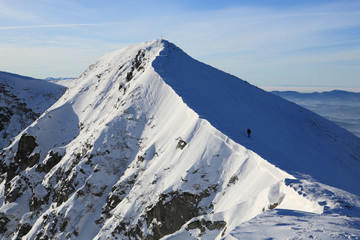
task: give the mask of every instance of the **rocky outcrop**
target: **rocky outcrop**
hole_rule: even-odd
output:
[[[146,238],[152,240],[159,239],[164,236],[173,233],[181,228],[185,223],[191,219],[200,215],[211,211],[212,205],[208,206],[204,206],[200,204],[203,199],[209,197],[212,192],[216,191],[217,186],[212,186],[201,193],[195,194],[187,192],[183,192],[177,191],[166,194],[161,194],[159,201],[146,212],[146,221],[148,228],[152,230],[153,234],[148,235]]]
[[[60,153],[51,151],[50,150],[49,157],[45,159],[43,163],[39,164],[36,169],[36,170],[40,172],[41,171],[47,173],[58,163],[60,162],[63,156]]]
[[[7,230],[6,226],[7,224],[10,220],[4,213],[0,213],[0,234],[2,234],[6,232]]]
[[[224,221],[214,221],[206,220],[203,218],[200,219],[197,219],[192,221],[187,225],[187,229],[188,231],[196,229],[198,229],[200,230],[200,234],[197,236],[200,237],[207,231],[211,231],[216,230],[220,231],[226,228],[226,222]]]
[[[2,167],[2,170],[1,168],[0,173],[5,174],[6,172],[6,179],[8,182],[10,181],[17,175],[22,171],[28,167],[33,167],[39,161],[40,155],[37,153],[32,154],[36,146],[38,146],[36,142],[36,139],[32,136],[24,134],[25,135],[22,135],[18,143],[17,151],[14,157],[14,161],[6,162],[4,158],[1,163]]]
[[[31,168],[39,159],[39,155],[34,156],[30,157],[31,154],[37,145],[35,137],[28,135],[23,135],[20,139],[18,144],[18,148],[17,152],[15,156],[15,161],[18,162],[19,166],[20,166],[20,170],[23,170],[30,166]]]

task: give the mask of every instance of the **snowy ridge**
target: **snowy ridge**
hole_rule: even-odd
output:
[[[167,43],[168,45],[154,62],[154,68],[164,80],[168,84],[180,95],[186,104],[203,118],[208,120],[212,125],[235,141],[258,154],[278,167],[296,176],[309,175],[319,181],[351,192],[360,195],[360,188],[352,183],[360,181],[360,139],[329,121],[320,116],[301,107],[257,88],[244,81],[195,60],[171,43]],[[248,139],[246,132],[247,127],[252,130],[252,138]]]
[[[259,143],[257,137],[236,142],[218,130],[223,128],[208,109],[194,107],[188,98],[194,94],[194,89],[180,82],[186,71],[196,75],[197,64],[174,45],[164,40],[156,40],[135,45],[107,54],[75,80],[66,82],[68,89],[61,98],[32,124],[17,136],[14,141],[1,155],[0,196],[0,236],[4,239],[42,239],[51,238],[66,239],[70,238],[85,239],[159,239],[163,237],[170,239],[192,239],[200,237],[206,239],[234,239],[239,232],[241,224],[265,212],[275,213],[273,208],[308,212],[309,216],[325,213],[333,214],[334,210],[343,209],[345,214],[352,214],[354,224],[359,221],[359,197],[346,192],[342,195],[340,190],[312,181],[308,183],[303,179],[298,179],[267,161],[257,154],[237,142],[243,142],[256,149],[251,142]],[[234,78],[211,69],[208,78],[213,83],[212,75],[216,72],[216,77]],[[345,229],[351,236],[359,232],[348,225]],[[321,198],[315,192],[321,189],[330,194]],[[351,145],[347,150],[357,158]],[[349,134],[336,129],[341,136]],[[335,202],[343,195],[342,202]],[[171,81],[175,81],[178,87],[174,87]],[[347,181],[342,181],[340,185],[346,185]],[[351,180],[357,178],[349,174]],[[240,82],[252,89],[249,84]],[[209,69],[208,65],[199,67]],[[356,171],[356,163],[352,163]]]
[[[20,132],[29,125],[54,103],[59,99],[65,90],[65,88],[55,84],[49,83],[43,80],[35,79],[14,74],[0,71],[0,149],[8,146],[11,138],[16,136]]]

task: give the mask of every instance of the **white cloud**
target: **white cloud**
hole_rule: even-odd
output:
[[[0,27],[0,30],[22,29],[30,29],[49,28],[63,28],[82,27],[96,27],[103,26],[118,25],[122,23],[119,23],[114,22],[112,23],[91,23],[65,24],[61,24],[43,25],[32,25],[14,26]]]
[[[20,10],[17,6],[17,5],[14,0],[10,2],[8,1],[0,0],[0,19],[4,19],[9,18],[12,20],[20,20],[27,21],[35,18],[35,15],[29,11]]]

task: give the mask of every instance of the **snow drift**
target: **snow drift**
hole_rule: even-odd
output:
[[[127,47],[106,55],[86,70],[79,78],[67,82],[68,89],[61,98],[32,124],[18,135],[12,144],[1,153],[0,202],[0,235],[5,239],[22,237],[26,239],[68,238],[89,239],[157,239],[164,238],[181,239],[206,238],[211,239],[232,238],[240,233],[241,224],[274,208],[309,212],[313,214],[326,213],[334,209],[346,209],[346,213],[357,214],[359,203],[357,195],[360,191],[354,183],[359,182],[360,158],[359,146],[360,140],[353,135],[322,118],[302,108],[263,91],[237,78],[192,59],[176,46],[164,40],[157,40]],[[322,198],[315,194],[321,190],[331,194]],[[248,126],[253,132],[251,139],[244,135]],[[336,202],[342,192],[338,187],[350,192],[342,194],[342,203]],[[349,227],[348,232],[354,234],[357,230]]]

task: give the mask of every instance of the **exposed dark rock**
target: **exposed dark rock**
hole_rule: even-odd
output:
[[[227,183],[227,186],[230,186],[231,184],[235,184],[238,179],[238,176],[234,175],[230,178],[228,185]]]
[[[132,68],[130,72],[127,73],[126,80],[128,82],[132,80],[133,76],[133,74],[134,68]]]
[[[29,167],[33,167],[37,162],[38,164],[38,162],[40,158],[40,154],[38,153],[34,153],[36,154],[32,154],[29,159]]]
[[[177,191],[170,193],[161,195],[159,200],[156,205],[152,206],[146,213],[146,220],[148,227],[152,227],[153,231],[153,236],[147,236],[148,239],[159,239],[164,236],[173,233],[181,228],[187,221],[204,213],[204,209],[198,205],[203,198],[209,197],[212,191],[217,188],[214,186],[197,195],[191,193],[185,192],[182,193]]]
[[[112,233],[112,235],[115,239],[115,235],[123,233],[128,239],[145,239],[141,230],[142,225],[140,221],[136,226],[131,226],[131,224],[129,221],[123,220],[123,221],[119,223]]]
[[[57,218],[53,216],[53,220],[50,225],[50,229],[49,231],[53,237],[55,235],[57,231],[57,227],[59,219],[60,218]]]
[[[36,140],[33,136],[27,135],[23,134],[25,135],[22,135],[18,143],[18,148],[17,152],[15,156],[15,162],[19,164],[20,169],[15,174],[16,176],[18,172],[23,170],[30,166],[34,166],[37,162],[38,161],[40,156],[38,154],[34,154],[34,155],[30,157],[31,154],[35,148],[38,145],[35,140]]]
[[[14,114],[8,107],[0,107],[0,131],[4,130],[7,125],[9,122],[11,118]]]
[[[68,175],[69,176],[71,172],[69,171],[62,173],[60,170],[60,175],[61,173],[63,177],[60,177],[59,180],[59,185],[55,190],[53,196],[53,202],[56,202],[58,207],[59,206],[64,202],[67,201],[71,194],[75,192],[75,190],[74,181],[77,175],[78,174],[73,174],[69,179]]]
[[[68,181],[65,180],[63,184],[61,186],[60,190],[55,192],[54,195],[53,201],[57,203],[57,206],[60,206],[63,202],[67,201],[70,196],[75,190],[74,186],[71,185],[71,183],[68,185],[67,186]]]
[[[0,233],[5,233],[7,230],[6,226],[9,221],[11,220],[5,216],[7,215],[3,214],[5,213],[0,213]]]
[[[63,156],[61,155],[57,152],[53,153],[53,151],[50,151],[49,156],[42,164],[38,165],[37,170],[38,171],[42,171],[46,173],[48,173],[54,166],[60,162]]]
[[[138,161],[140,162],[142,162],[146,159],[142,156],[138,156]]]
[[[13,202],[22,195],[22,192],[20,192],[21,188],[19,187],[20,188],[16,188],[7,195],[6,196],[5,198],[6,202],[10,203]]]
[[[39,231],[35,237],[35,240],[49,240],[49,238],[46,234],[45,235],[43,231]]]
[[[226,222],[224,221],[207,221],[203,219],[199,220],[198,219],[189,223],[187,227],[191,230],[192,229],[201,228],[205,227],[209,230],[216,230],[214,229],[220,230],[226,227]]]
[[[45,197],[44,197],[40,199],[33,195],[30,200],[29,203],[29,205],[30,211],[34,211],[37,210],[43,205],[49,202],[50,193],[51,193],[49,190],[48,192]]]
[[[196,220],[191,222],[190,222],[187,227],[189,227],[187,228],[191,230],[194,229],[199,228],[201,227],[201,223],[200,220]]]
[[[63,232],[64,232],[68,223],[68,221],[69,220],[65,219],[64,220],[60,226],[60,231]]]
[[[207,221],[204,219],[198,220],[200,219],[196,219],[188,224],[187,226],[187,230],[200,229],[200,232],[199,237],[206,232],[206,228],[207,229],[211,231],[216,230],[214,229],[220,230],[224,229],[226,226],[226,222],[224,221]]]
[[[279,203],[275,202],[275,203],[269,205],[269,209],[275,209],[277,207]]]
[[[39,209],[41,205],[43,205],[45,202],[41,199],[39,199],[34,196],[30,199],[29,203],[30,211],[33,211]]]
[[[65,236],[65,235],[69,236],[67,232],[65,232],[69,222],[69,220],[66,216],[65,218],[63,213],[59,213],[55,211],[51,211],[48,215],[43,215],[43,219],[41,228],[36,234],[35,240],[36,239],[40,240],[55,239],[59,239],[59,237],[54,237],[57,236]],[[60,237],[61,240],[64,237]]]
[[[22,181],[19,177],[14,185],[13,183],[14,187],[11,187],[11,185],[8,181],[5,185],[5,195],[6,193],[5,199],[7,203],[13,202],[23,194],[23,189],[25,182]]]
[[[130,190],[132,186],[133,186],[138,175],[136,174],[135,174],[131,176],[125,181],[113,186],[111,191],[108,195],[106,200],[106,204],[102,207],[102,212],[105,216],[103,217],[107,218],[111,216],[110,215],[109,212],[115,208],[124,198]]]
[[[132,66],[130,71],[127,73],[126,77],[126,81],[128,82],[132,80],[134,76],[134,70],[137,69],[139,71],[143,69],[143,66],[141,66],[143,58],[144,58],[145,54],[143,50],[139,50],[133,61],[133,66]],[[120,87],[119,90],[121,89]]]
[[[182,150],[187,144],[184,140],[180,139],[177,145],[177,147],[181,149]]]
[[[13,162],[8,165],[2,164],[2,168],[1,166],[0,171],[2,173],[6,173],[6,178],[7,182],[11,181],[17,174],[18,172],[18,168],[19,168],[17,163],[15,162]]]
[[[144,59],[145,53],[143,50],[139,50],[135,58],[135,69],[136,67],[139,71],[141,69],[138,69],[140,66],[142,62],[143,57]]]
[[[36,146],[38,146],[35,140],[36,140],[33,136],[27,135],[22,135],[22,136],[19,141],[18,146],[18,150],[15,157],[20,158],[24,156],[28,156],[33,151]]]
[[[30,231],[32,227],[29,223],[26,223],[19,226],[18,234],[18,237],[21,237],[25,235]]]

